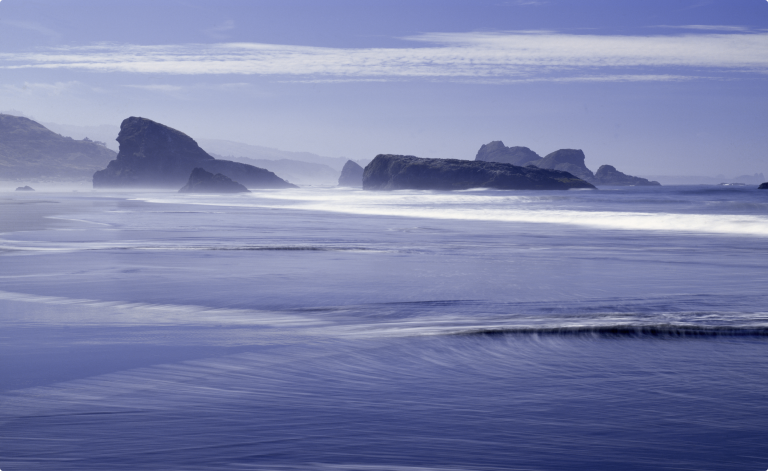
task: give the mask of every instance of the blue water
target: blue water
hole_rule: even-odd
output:
[[[0,288],[0,468],[4,470],[496,470],[717,470],[768,469],[768,192],[754,189],[696,186],[556,192],[467,191],[457,192],[366,192],[348,189],[269,190],[234,196],[191,196],[169,192],[5,193],[0,200]]]

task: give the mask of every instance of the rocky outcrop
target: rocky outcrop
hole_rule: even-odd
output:
[[[15,191],[35,191],[34,189],[29,186],[26,186],[22,187],[17,187]]]
[[[585,155],[583,151],[578,149],[561,149],[547,155],[540,161],[535,163],[536,167],[547,169],[559,170],[568,172],[586,181],[591,181],[594,175],[585,165]]]
[[[378,155],[365,168],[363,176],[363,190],[390,190],[405,189],[428,190],[460,190],[472,188],[488,188],[518,190],[563,190],[575,188],[595,188],[591,184],[566,172],[532,167],[522,167],[509,164],[491,162],[450,159],[432,159],[398,155]]]
[[[338,182],[338,186],[345,187],[355,187],[359,188],[363,186],[363,178],[364,168],[352,160],[348,160],[342,170]]]
[[[222,174],[213,174],[201,168],[194,168],[191,173],[187,184],[178,191],[181,193],[211,193],[215,194],[228,193],[237,193],[250,192],[246,187],[234,181]]]
[[[601,166],[597,174],[593,174],[591,170],[585,165],[585,155],[583,151],[578,149],[560,149],[541,158],[527,147],[507,147],[500,141],[494,141],[488,144],[482,145],[475,158],[476,161],[485,161],[507,163],[518,165],[534,165],[540,168],[564,171],[595,185],[638,186],[660,186],[660,182],[650,181],[643,178],[630,176],[617,171],[614,166],[607,165]]]
[[[296,186],[283,180],[268,170],[242,163],[215,159],[198,146],[192,138],[177,130],[145,118],[131,117],[123,120],[117,140],[121,148],[116,159],[111,161],[106,168],[93,174],[93,188],[127,187],[146,188],[177,188],[185,184],[194,168],[201,168],[209,172],[222,174],[250,188],[267,189],[291,188]]]
[[[541,161],[542,157],[535,152],[528,148],[519,146],[515,147],[506,147],[502,141],[492,141],[491,143],[482,145],[475,157],[475,161],[484,161],[513,164],[519,166],[524,166]]]
[[[31,179],[43,178],[57,180],[84,180],[90,178],[94,171],[103,168],[111,160],[115,158],[115,152],[90,140],[76,140],[56,134],[40,124],[24,117],[0,114],[0,180]]]
[[[644,178],[627,175],[619,171],[614,167],[610,165],[602,165],[595,174],[591,182],[596,185],[617,186],[661,186],[660,182],[648,180]]]
[[[764,189],[768,190],[768,182],[764,182],[758,186],[758,189]]]

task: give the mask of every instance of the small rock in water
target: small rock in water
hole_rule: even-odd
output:
[[[29,186],[26,186],[22,187],[17,187],[15,191],[35,191],[34,189]]]

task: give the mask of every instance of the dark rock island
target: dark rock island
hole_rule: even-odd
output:
[[[111,160],[115,158],[116,153],[101,144],[88,139],[78,140],[56,134],[40,124],[28,118],[4,114],[0,114],[0,180],[7,180],[41,178],[60,180],[84,180],[90,178],[94,171],[103,168]]]
[[[764,189],[768,190],[768,182],[764,182],[758,186],[758,189]]]
[[[505,163],[510,163],[516,165],[532,165],[543,169],[558,170],[567,172],[594,185],[619,186],[660,186],[660,183],[642,178],[630,176],[618,171],[613,166],[607,165],[601,166],[596,175],[586,166],[584,151],[577,149],[561,149],[551,153],[542,158],[533,151],[526,147],[505,147],[502,141],[494,141],[488,144],[482,145],[475,157],[475,161],[485,161]]]
[[[177,130],[145,118],[131,117],[123,120],[117,140],[120,145],[120,150],[116,159],[111,161],[106,168],[93,174],[93,188],[127,187],[148,188],[178,188],[186,183],[193,169],[201,168],[209,172],[221,174],[250,188],[269,189],[294,188],[295,186],[283,180],[268,170],[242,163],[216,159],[205,152],[192,138]]]
[[[363,178],[364,168],[352,160],[348,160],[342,170],[338,182],[338,186],[345,187],[355,187],[359,188],[363,186]]]
[[[194,168],[190,176],[187,184],[178,191],[181,193],[212,193],[216,194],[227,193],[237,193],[250,192],[246,187],[232,180],[226,176],[221,174],[213,174],[201,168]]]
[[[35,191],[32,187],[28,186],[23,186],[25,187],[17,187],[15,191]]]
[[[382,155],[375,157],[365,168],[363,176],[363,189],[368,190],[389,190],[406,189],[429,190],[458,190],[474,188],[488,188],[518,190],[565,190],[575,188],[596,188],[589,183],[563,171],[543,169],[532,167],[522,167],[504,163],[450,159],[433,159],[399,155]]]

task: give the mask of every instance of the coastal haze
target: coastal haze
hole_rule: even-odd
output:
[[[768,3],[762,0],[677,0],[630,2],[594,0],[426,1],[39,1],[2,0],[0,15],[0,470],[308,470],[312,471],[715,470],[768,469],[768,158]]]

